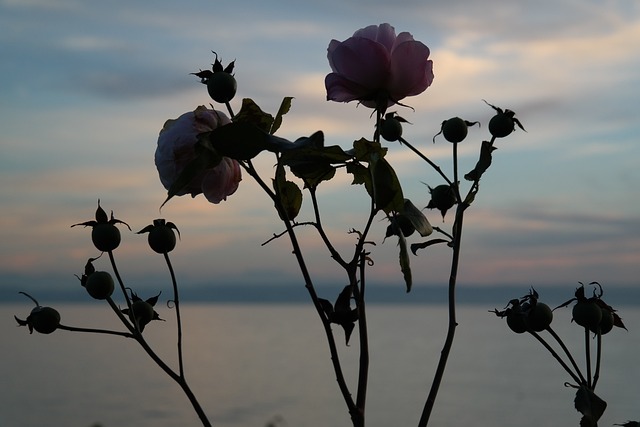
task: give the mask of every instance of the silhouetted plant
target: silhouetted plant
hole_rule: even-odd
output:
[[[389,107],[408,107],[400,101],[423,92],[434,82],[429,48],[406,32],[397,35],[389,24],[365,27],[343,42],[332,40],[327,51],[332,72],[325,77],[328,101],[355,102],[372,109],[373,135],[357,139],[348,147],[326,146],[322,130],[291,142],[275,135],[292,106],[293,97],[284,97],[275,115],[264,112],[251,98],[244,98],[237,114],[231,107],[239,86],[233,74],[236,61],[224,66],[216,53],[213,68],[195,73],[213,100],[224,105],[228,114],[202,106],[166,122],[159,136],[154,160],[162,183],[169,193],[163,205],[177,196],[202,194],[213,204],[221,203],[238,190],[243,171],[260,186],[284,226],[263,244],[287,236],[305,285],[324,330],[334,374],[354,427],[364,426],[369,368],[369,351],[366,306],[367,273],[373,264],[372,242],[394,237],[398,246],[398,261],[406,292],[410,292],[414,283],[410,255],[442,243],[451,249],[448,290],[448,321],[445,341],[418,425],[427,426],[442,381],[456,331],[456,291],[464,218],[480,191],[480,181],[493,162],[497,142],[524,127],[513,111],[486,103],[495,113],[486,126],[490,136],[478,144],[479,157],[473,169],[462,176],[458,159],[458,146],[467,139],[470,127],[481,123],[456,117],[445,119],[431,141],[440,144],[442,139],[451,144],[453,173],[449,175],[405,136],[408,122]],[[153,320],[162,320],[155,308],[161,294],[143,299],[124,282],[118,270],[114,254],[121,242],[119,226],[130,226],[106,213],[98,202],[95,219],[72,225],[92,228],[92,240],[97,250],[108,255],[113,274],[96,270],[93,264],[99,257],[89,259],[79,280],[90,296],[107,303],[126,330],[118,331],[65,326],[55,308],[41,307],[33,297],[36,306],[25,320],[15,317],[19,324],[42,333],[63,330],[117,335],[135,340],[158,366],[183,389],[204,426],[212,425],[188,384],[183,363],[182,334],[179,289],[169,254],[176,247],[176,225],[158,218],[137,233],[147,234],[151,250],[164,256],[174,289],[171,302],[176,314],[178,369],[172,368],[157,355],[142,334]],[[584,376],[568,350],[551,328],[553,313],[533,289],[528,295],[511,301],[506,309],[494,313],[507,319],[508,326],[517,333],[529,332],[549,350],[570,375],[577,389],[576,406],[583,414],[583,420],[596,422],[604,409],[603,403],[593,392],[599,376],[601,339],[611,318],[614,326],[619,320],[614,310],[602,302],[601,293],[588,300],[576,291],[574,311],[600,314],[600,320],[584,320],[588,375]],[[351,226],[354,246],[347,254],[337,250],[326,230],[317,188],[340,173],[349,174],[353,185],[362,186],[369,198],[369,207],[361,223]],[[313,227],[335,263],[344,273],[344,286],[338,295],[319,295],[296,233],[302,227]],[[415,203],[405,194],[395,170],[386,157],[389,150],[409,149],[438,175],[437,183],[428,186],[430,199]],[[349,384],[344,376],[333,324],[342,327],[346,346],[357,327],[359,360],[356,384]],[[453,218],[449,229],[433,227],[418,205],[437,211],[444,224],[448,212]],[[274,175],[266,177],[252,163],[257,156],[272,156]],[[546,330],[558,342],[569,360],[570,367],[538,334]],[[597,334],[597,364],[592,376],[589,359],[589,332]],[[383,236],[371,230],[376,216],[389,221]],[[312,204],[311,218],[299,219],[304,199]],[[121,308],[113,298],[120,298],[125,304]],[[269,425],[281,424],[283,419],[274,419]]]

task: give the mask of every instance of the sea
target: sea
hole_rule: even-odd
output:
[[[337,385],[323,329],[311,303],[185,303],[181,306],[185,376],[214,427],[347,427],[352,424]],[[18,327],[13,315],[24,318],[33,307],[25,303],[0,303],[0,332],[2,339],[0,371],[0,427],[181,427],[202,425],[178,385],[160,370],[134,340],[118,336],[66,331],[30,335],[27,327]],[[488,311],[496,307],[482,304],[460,304],[457,309],[458,323],[453,347],[429,426],[500,426],[537,427],[578,426],[580,415],[574,407],[575,390],[566,384],[571,378],[544,347],[529,334],[512,334],[504,321]],[[370,367],[366,414],[368,427],[401,427],[417,425],[433,376],[447,330],[447,307],[443,304],[368,304],[367,309]],[[616,306],[629,331],[617,328],[603,338],[600,375],[596,393],[609,404],[598,425],[605,426],[640,419],[640,306]],[[143,333],[153,350],[176,370],[178,366],[175,308],[160,304],[155,308],[163,320],[150,323]],[[76,303],[55,303],[66,326],[124,330],[107,305]],[[570,321],[570,309],[555,310],[553,328],[564,340],[581,369],[586,373],[585,332]],[[341,326],[334,325],[338,348],[345,375],[355,397],[358,370],[359,338],[357,327],[347,347]],[[589,336],[592,366],[595,362],[596,340]],[[541,336],[552,343],[552,338],[543,332]]]

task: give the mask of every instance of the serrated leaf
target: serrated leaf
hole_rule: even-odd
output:
[[[285,97],[282,102],[274,120],[271,126],[270,134],[274,134],[278,130],[281,125],[283,116],[289,112],[292,104],[293,97]]]
[[[439,239],[434,239],[424,242],[411,244],[410,249],[411,247],[411,252],[415,255],[417,254],[417,250],[426,248],[433,245],[443,243],[448,243],[449,241],[448,240],[437,238]]]
[[[287,218],[280,218],[283,220],[294,220],[297,216],[301,207],[303,198],[302,193],[298,186],[293,181],[286,181],[281,184],[277,194],[278,194],[281,203],[286,213]]]
[[[245,122],[238,123],[234,122],[217,128],[212,131],[202,134],[202,138],[206,140],[220,155],[237,160],[251,160],[261,152],[271,147],[271,140],[269,135],[251,123]]]
[[[328,300],[319,298],[318,301],[322,308],[330,323],[338,324],[343,327],[345,334],[345,343],[348,345],[350,337],[355,326],[355,323],[358,319],[358,314],[357,309],[352,309],[350,305],[352,292],[350,285],[347,285],[340,293],[334,305],[331,304]]]
[[[583,414],[583,416],[588,417],[596,422],[599,420],[606,409],[607,403],[599,397],[585,385],[581,385],[578,389],[574,401],[575,407],[577,411]]]
[[[406,287],[406,292],[409,293],[412,287],[412,274],[410,265],[410,261],[407,249],[407,243],[405,238],[400,232],[398,237],[399,255],[399,260],[401,271],[402,272]]]
[[[273,185],[276,195],[279,199],[281,205],[284,210],[284,213],[279,210],[278,211],[280,217],[283,221],[295,219],[299,212],[302,204],[302,193],[298,186],[294,183],[286,180],[285,170],[282,164],[280,162],[276,168],[276,173],[273,181]]]
[[[243,98],[242,105],[239,113],[234,116],[233,121],[235,123],[248,123],[253,125],[267,134],[272,126],[274,119],[272,115],[261,110],[259,106],[250,98]]]
[[[387,148],[382,146],[379,142],[370,141],[364,138],[362,138],[353,142],[353,150],[356,160],[361,161],[367,162],[371,161],[372,157],[383,158],[387,152]]]
[[[403,214],[406,218],[410,220],[415,229],[422,237],[426,237],[433,233],[433,228],[426,217],[421,210],[416,207],[409,199],[404,199],[404,209]]]
[[[304,180],[306,187],[316,187],[320,182],[332,179],[335,174],[335,170],[334,163],[341,164],[352,158],[349,154],[345,153],[339,146],[322,147],[318,147],[318,140],[314,141],[305,141],[303,145],[300,145],[296,148],[282,151],[282,162],[290,168],[292,173],[298,177]]]
[[[492,152],[498,148],[494,146],[488,141],[483,141],[481,147],[479,158],[474,169],[468,173],[464,176],[466,180],[473,181],[479,181],[482,175],[490,166],[492,162]]]
[[[371,174],[369,168],[365,166],[360,163],[348,163],[346,167],[346,172],[354,176],[353,177],[352,185],[358,185],[363,184],[368,188],[368,192],[371,188],[372,183]]]
[[[297,139],[293,142],[287,140],[283,138],[272,136],[273,144],[274,148],[273,151],[278,152],[282,152],[301,149],[304,148],[315,148],[319,149],[324,147],[324,133],[321,131],[317,131],[308,137],[302,137]]]
[[[373,168],[373,190],[376,209],[382,210],[386,213],[395,212],[402,213],[404,206],[404,199],[401,186],[395,172],[389,163],[383,158],[374,158],[370,164]]]

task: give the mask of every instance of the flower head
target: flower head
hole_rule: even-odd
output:
[[[168,190],[183,170],[195,157],[195,146],[198,134],[214,130],[216,128],[230,123],[230,119],[223,113],[200,105],[196,110],[184,114],[176,119],[167,121],[159,134],[157,148],[155,154],[155,162],[162,184]],[[210,203],[219,203],[235,192],[241,180],[241,169],[237,161],[224,157],[217,166],[205,170],[192,179],[190,183],[176,195],[190,194],[194,197],[202,192]]]
[[[415,40],[409,32],[402,32],[396,36],[394,27],[386,23],[379,25],[372,25],[355,32],[353,36],[342,42],[333,39],[328,46],[328,61],[333,72],[327,75],[325,79],[328,100],[346,102],[357,100],[365,106],[383,111],[389,106],[396,104],[405,97],[418,95],[428,88],[433,80],[432,61],[428,59],[430,52],[427,46]]]

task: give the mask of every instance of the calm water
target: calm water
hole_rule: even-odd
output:
[[[280,416],[287,427],[331,427],[351,424],[338,391],[320,323],[310,305],[183,305],[186,375],[215,427],[261,427]],[[15,328],[14,313],[24,318],[30,309],[28,305],[0,305],[0,332],[3,338],[0,369],[0,427],[87,427],[99,422],[105,427],[125,426],[152,427],[199,426],[198,420],[177,385],[156,368],[134,341],[122,338],[60,331],[49,336],[28,334],[27,328]],[[579,418],[573,407],[573,390],[562,386],[569,377],[539,344],[527,335],[514,335],[484,306],[460,306],[456,341],[432,419],[432,426],[577,426]],[[367,417],[369,426],[416,426],[445,334],[446,308],[441,306],[368,306],[372,357]],[[637,365],[640,346],[640,309],[618,307],[630,331],[617,330],[606,336],[598,394],[610,403],[600,425],[605,426],[640,417],[640,370]],[[57,306],[66,325],[117,329],[118,325],[107,307],[88,305]],[[150,343],[172,366],[176,366],[173,310],[161,306],[158,310],[167,321],[151,323],[145,333]],[[556,314],[555,328],[574,352],[579,364],[584,367],[583,337],[575,325],[568,324],[568,311]],[[339,330],[339,347],[347,376],[352,382],[356,378],[357,332],[352,338],[352,347],[345,347]]]

